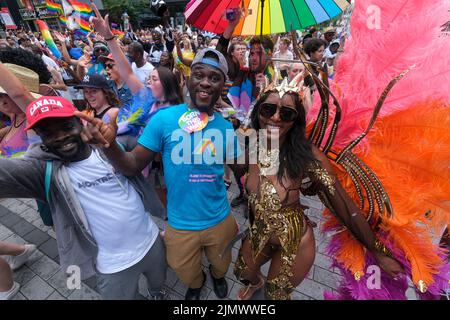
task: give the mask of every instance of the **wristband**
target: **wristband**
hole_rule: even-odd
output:
[[[104,40],[106,41],[110,41],[116,38],[116,35],[113,35],[113,36],[107,39]]]

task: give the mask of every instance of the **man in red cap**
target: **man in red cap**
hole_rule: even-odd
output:
[[[43,142],[31,145],[24,157],[13,159],[0,159],[0,198],[35,198],[49,203],[55,228],[61,267],[66,271],[78,269],[81,281],[97,274],[98,289],[104,299],[132,299],[136,297],[139,277],[143,273],[147,278],[150,297],[157,299],[165,299],[166,295],[163,289],[167,269],[165,250],[158,228],[148,214],[149,212],[164,219],[166,213],[154,192],[149,192],[152,188],[141,175],[126,177],[115,172],[112,167],[98,150],[84,143],[82,139],[83,126],[80,119],[74,116],[75,108],[65,98],[44,96],[30,103],[26,110],[27,130],[32,129],[40,136]]]

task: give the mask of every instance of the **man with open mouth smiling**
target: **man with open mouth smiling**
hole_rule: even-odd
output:
[[[168,222],[164,239],[167,251],[167,261],[182,282],[189,286],[185,296],[185,300],[199,300],[206,276],[202,269],[202,255],[203,249],[211,264],[209,270],[212,277],[214,292],[218,298],[225,298],[229,292],[225,276],[231,261],[231,251],[222,255],[226,246],[237,234],[237,224],[231,212],[223,179],[225,160],[236,158],[241,152],[233,146],[237,143],[232,125],[218,112],[214,112],[214,107],[221,94],[228,71],[227,63],[224,56],[216,50],[207,48],[198,52],[191,65],[191,75],[187,84],[191,98],[190,105],[182,104],[173,106],[157,113],[150,121],[138,141],[138,145],[131,152],[126,152],[116,143],[117,126],[113,120],[109,125],[100,120],[81,113],[76,114],[91,124],[86,127],[85,141],[92,143],[102,143],[104,153],[116,169],[126,175],[132,175],[144,169],[154,158],[156,154],[161,153],[168,194]],[[93,23],[96,29],[108,36],[110,31],[107,23],[93,6],[96,13]],[[204,157],[212,156],[214,161],[208,164]]]
[[[44,96],[29,104],[26,115],[28,125],[26,130],[34,129],[43,142],[31,145],[24,157],[15,159],[0,159],[0,198],[12,197],[33,198],[48,202],[54,223],[61,267],[64,271],[69,272],[69,267],[78,266],[81,280],[97,275],[98,287],[103,299],[137,299],[138,280],[142,273],[146,276],[151,298],[163,299],[167,296],[163,289],[167,266],[164,244],[159,234],[159,229],[150,217],[148,211],[164,219],[165,212],[155,193],[151,191],[151,186],[144,177],[139,174],[129,177],[116,173],[103,155],[96,149],[85,143],[81,138],[83,126],[79,118],[74,115],[76,109],[70,102],[60,97],[48,97]]]

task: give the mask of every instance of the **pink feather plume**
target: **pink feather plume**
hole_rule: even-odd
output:
[[[351,21],[351,36],[346,42],[345,51],[338,61],[335,78],[331,86],[332,91],[337,95],[343,110],[342,118],[335,142],[335,146],[342,147],[346,145],[362,132],[370,118],[379,97],[390,80],[413,65],[416,65],[407,75],[396,84],[389,94],[381,110],[379,117],[401,110],[407,109],[412,104],[432,97],[450,100],[450,40],[441,33],[441,27],[449,18],[449,1],[435,0],[406,0],[398,1],[376,0],[360,0],[355,2],[355,6]],[[316,93],[313,110],[308,118],[313,121],[320,105],[320,98]],[[376,16],[379,12],[378,22]]]

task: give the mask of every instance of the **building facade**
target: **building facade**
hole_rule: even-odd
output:
[[[35,22],[38,18],[46,21],[50,29],[60,29],[60,25],[58,17],[47,10],[46,1],[44,0],[0,0],[0,8],[7,8],[16,25],[21,28],[33,31],[38,31]],[[94,2],[100,10],[103,9],[103,4],[101,0],[94,0]],[[77,0],[77,1],[89,4],[90,0]],[[56,3],[61,3],[61,0],[51,0]]]

